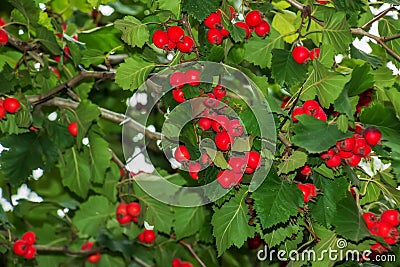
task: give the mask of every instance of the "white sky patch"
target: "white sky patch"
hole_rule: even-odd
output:
[[[386,164],[383,164],[381,160],[376,156],[371,156],[371,157],[370,161],[367,161],[364,159],[360,162],[358,166],[362,168],[370,177],[372,177],[377,174],[378,171],[383,171],[390,167],[391,165],[390,163]]]
[[[4,150],[7,151],[10,149],[5,147],[1,144],[0,145],[0,155]]]
[[[39,3],[39,8],[43,11],[47,10],[46,9],[46,5],[43,3]]]
[[[16,195],[12,195],[11,198],[12,203],[14,206],[18,205],[18,200],[24,199],[28,200],[32,202],[38,202],[38,203],[43,201],[43,198],[42,198],[36,193],[32,191],[28,187],[26,184],[23,184],[18,190]]]
[[[144,135],[142,133],[138,133],[137,135],[132,138],[132,140],[135,144],[136,143],[144,138]]]
[[[19,35],[23,35],[25,33],[23,29],[19,29],[18,33]]]
[[[132,157],[127,160],[128,163],[126,165],[127,170],[136,174],[137,173],[141,172],[148,173],[152,173],[155,169],[153,165],[147,161],[144,155],[141,151],[140,147],[135,147],[134,153],[133,153]]]
[[[355,38],[352,44],[353,44],[353,46],[362,51],[366,53],[371,53],[372,51],[371,47],[368,44],[368,38],[362,38],[361,41],[358,37],[356,38]]]
[[[155,132],[156,130],[154,125],[150,125],[146,128],[151,132]]]
[[[58,209],[57,211],[57,215],[62,218],[64,218],[67,213],[69,212],[69,209],[67,208],[63,208],[65,209]]]
[[[58,116],[57,112],[53,112],[48,115],[48,119],[51,121],[55,121],[58,117]]]
[[[146,230],[153,230],[154,229],[154,225],[150,225],[147,221],[144,221],[144,226]]]
[[[32,176],[34,180],[37,180],[42,177],[44,173],[43,169],[39,168],[36,169],[32,171]]]
[[[39,70],[41,68],[41,64],[38,62],[34,64],[34,68],[37,70]]]
[[[3,190],[4,189],[0,188],[0,204],[5,212],[10,211],[14,210],[13,209],[12,205],[11,205],[7,199],[3,198]]]
[[[86,146],[89,146],[89,138],[88,137],[84,137],[82,140],[82,144]]]
[[[391,70],[392,70],[394,76],[395,75],[400,75],[400,69],[397,69],[397,68],[393,63],[391,60],[390,62],[388,62],[386,66]]]
[[[336,63],[339,63],[337,64],[341,63],[344,57],[342,54],[339,54],[334,57]]]
[[[171,168],[176,169],[180,168],[182,165],[182,164],[178,162],[175,158],[170,158],[169,161],[171,165]]]
[[[168,53],[166,57],[168,61],[172,61],[174,57],[174,53]]]
[[[110,6],[106,5],[100,5],[98,9],[99,9],[99,10],[103,16],[109,16],[114,13],[115,9]]]

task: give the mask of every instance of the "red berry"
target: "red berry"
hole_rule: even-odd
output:
[[[196,86],[200,84],[200,72],[197,70],[187,70],[185,73],[185,77],[186,83],[190,85],[191,86]]]
[[[376,128],[371,126],[364,130],[363,135],[366,141],[370,146],[374,146],[378,144],[381,139],[382,135],[380,131]]]
[[[184,73],[180,72],[174,72],[174,73],[170,75],[169,80],[171,87],[178,88],[180,88],[184,86],[186,82],[186,77]]]
[[[23,255],[25,259],[33,259],[36,255],[36,248],[33,246],[27,246],[26,253]]]
[[[29,231],[25,233],[24,233],[22,237],[22,240],[25,240],[27,245],[33,245],[36,241],[36,236],[34,232],[30,231]]]
[[[169,40],[167,32],[160,30],[156,30],[153,35],[152,37],[152,41],[157,48],[166,49],[164,48],[168,47]]]
[[[246,163],[245,158],[237,157],[233,157],[228,160],[228,163],[231,168],[233,172],[238,173],[243,173],[246,167]]]
[[[244,22],[239,22],[241,21],[235,23],[236,26],[241,28],[245,30],[246,32],[246,36],[245,38],[247,39],[251,37],[251,32],[249,26]]]
[[[3,106],[6,111],[6,112],[11,113],[16,113],[20,108],[20,103],[16,98],[10,97],[8,98],[6,98],[3,103]]]
[[[320,48],[313,48],[310,52],[310,58],[311,60],[318,59],[320,55]]]
[[[121,203],[117,206],[116,213],[116,217],[117,221],[121,224],[125,224],[129,223],[131,219],[129,215],[128,216],[127,208],[127,204],[125,203]]]
[[[256,169],[259,165],[261,161],[261,157],[259,153],[256,151],[250,151],[245,154],[245,158],[247,159],[247,166],[253,169]]]
[[[8,35],[4,30],[0,29],[0,46],[2,46],[6,44],[7,44],[8,40]]]
[[[210,165],[212,162],[212,161],[209,155],[205,153],[204,155],[203,153],[200,159],[201,164],[205,165],[206,166]]]
[[[392,226],[393,226],[397,227],[400,223],[400,215],[398,211],[393,209],[391,209],[384,211],[381,215],[381,221],[384,221]]]
[[[378,219],[376,215],[374,213],[370,212],[367,212],[362,215],[362,216],[367,226],[367,228],[371,229],[378,221]]]
[[[198,173],[201,169],[202,168],[201,164],[197,162],[192,162],[194,163],[189,164],[188,168],[189,172],[189,174],[194,180],[198,180],[199,176],[198,178]]]
[[[178,258],[174,258],[172,261],[172,267],[181,267],[181,260]]]
[[[319,103],[313,100],[308,100],[304,102],[303,107],[304,113],[310,116],[316,116],[318,111],[321,109]]]
[[[50,66],[48,68],[56,75],[59,80],[61,78],[60,74],[58,70]]]
[[[231,20],[235,17],[236,13],[234,7],[230,5],[229,7],[230,11],[230,20]]]
[[[177,44],[168,39],[168,45],[164,46],[164,50],[169,51],[174,50],[176,48]]]
[[[240,120],[238,119],[234,119],[229,122],[228,131],[228,133],[235,137],[240,136],[244,133],[244,127],[240,124]]]
[[[226,93],[226,88],[221,85],[218,85],[213,88],[213,93],[217,99],[223,99],[221,98],[225,97]]]
[[[259,25],[255,28],[255,32],[258,36],[263,37],[264,37],[270,33],[270,25],[267,21],[263,20],[260,25]]]
[[[21,256],[25,255],[27,251],[28,246],[25,240],[16,240],[13,246],[13,250],[16,255]]]
[[[177,43],[182,41],[184,37],[184,31],[181,27],[177,26],[172,26],[168,28],[167,31],[168,38],[173,42]]]
[[[139,241],[143,243],[145,242],[144,233],[145,232],[141,232],[138,236]]]
[[[184,91],[183,93],[182,89],[173,89],[172,91],[172,95],[175,101],[179,103],[181,103],[185,101],[186,100],[184,95]]]
[[[199,124],[199,128],[204,131],[205,131],[210,129],[212,124],[212,120],[208,118],[200,118],[198,124]]]
[[[2,104],[0,107],[0,120],[6,117],[6,111],[3,106]]]
[[[189,160],[190,160],[191,157],[189,152],[186,147],[187,146],[181,145],[175,150],[174,154],[174,158],[179,162],[183,162]]]
[[[0,18],[0,27],[3,27],[6,23],[4,19],[2,18]]]
[[[263,21],[261,12],[257,10],[253,10],[249,12],[248,12],[245,18],[245,20],[246,24],[250,27],[255,27],[259,26],[262,22]]]
[[[306,47],[302,46],[296,46],[292,51],[292,56],[295,62],[299,64],[304,64],[308,60],[310,53],[308,49]]]
[[[236,181],[234,172],[230,170],[221,170],[217,175],[217,180],[220,185],[224,188],[229,188],[235,185]]]
[[[387,237],[389,238],[384,238],[384,240],[387,244],[391,245],[395,245],[398,241],[398,239],[393,239],[395,238]]]
[[[140,214],[141,208],[140,204],[137,202],[132,202],[127,205],[127,213],[129,216],[134,217],[138,216]]]
[[[248,167],[245,168],[245,172],[246,174],[250,174],[254,173],[255,169]]]
[[[314,117],[317,119],[324,121],[328,120],[327,119],[327,116],[323,109],[321,107],[317,112],[317,113]]]
[[[364,157],[368,156],[372,150],[371,148],[366,142],[364,138],[358,138],[360,139],[356,139],[355,146],[353,150],[353,153],[357,154]]]
[[[307,176],[311,175],[312,171],[312,168],[308,165],[306,164],[301,170],[301,174]]]
[[[131,218],[132,221],[136,223],[138,222],[138,217],[135,217]]]
[[[321,154],[321,159],[327,160],[331,158],[335,155],[335,152],[332,148],[330,149],[326,152]]]
[[[371,250],[374,251],[378,252],[378,253],[382,254],[386,252],[387,252],[387,248],[381,244],[377,241],[376,242],[376,243],[372,245],[371,246]]]
[[[220,101],[216,99],[215,95],[211,93],[208,93],[207,95],[208,97],[209,98],[204,101],[204,105],[208,107],[217,107],[219,105]]]
[[[223,151],[226,151],[230,149],[231,145],[232,142],[231,137],[227,132],[219,132],[221,133],[217,133],[215,137],[215,141],[217,148]]]
[[[181,267],[193,267],[193,265],[191,263],[187,262],[182,262],[180,266]]]
[[[248,238],[247,240],[247,244],[249,249],[253,249],[253,250],[258,248],[263,242],[259,234],[257,232],[253,238]]]
[[[218,115],[212,123],[212,128],[215,132],[219,133],[225,131],[227,131],[229,126],[229,118],[225,115]]]
[[[222,37],[226,37],[230,35],[230,32],[224,28],[223,27],[220,31],[220,32],[222,36]]]
[[[101,258],[101,254],[99,253],[94,253],[96,254],[89,255],[87,258],[88,262],[93,263],[98,263],[96,262],[100,261]]]
[[[155,234],[153,230],[144,230],[143,235],[144,233],[144,242],[147,243],[152,243],[155,239]]]
[[[185,53],[189,53],[193,50],[194,46],[194,41],[191,37],[187,36],[184,36],[182,41],[178,43],[177,42],[177,47],[181,52]]]
[[[335,168],[339,166],[340,166],[341,162],[341,158],[339,156],[335,155],[329,159],[325,162],[327,166],[327,167],[331,168]]]
[[[94,242],[89,241],[84,243],[83,243],[81,247],[82,250],[91,250],[93,248],[94,244]]]
[[[73,136],[76,137],[78,134],[78,123],[76,122],[71,122],[70,124],[69,122],[68,129],[69,133]]]
[[[330,1],[322,0],[317,0],[318,3],[324,5],[328,3]]]
[[[223,37],[220,30],[216,29],[209,29],[207,33],[207,39],[209,43],[217,45],[221,44]]]
[[[384,221],[380,221],[377,223],[378,231],[378,235],[384,238],[392,237],[392,232],[393,234],[394,229],[397,229]]]
[[[316,185],[310,184],[297,184],[297,187],[302,191],[303,195],[303,199],[305,203],[308,203],[311,199],[317,195],[317,190],[315,186]]]
[[[221,17],[220,13],[214,12],[210,14],[204,21],[205,26],[209,28],[210,29],[217,29],[221,27]]]
[[[339,151],[338,151],[337,155],[343,159],[347,159],[352,157],[354,154],[350,151],[345,151],[341,150]]]
[[[297,115],[301,115],[305,114],[304,111],[303,107],[298,107],[294,109],[292,113],[292,120],[294,123],[298,122],[298,119],[296,117]]]
[[[336,145],[339,150],[348,151],[352,151],[354,149],[355,143],[355,138],[347,138],[343,140],[337,142]]]

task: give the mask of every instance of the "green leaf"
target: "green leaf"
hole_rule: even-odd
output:
[[[318,222],[328,228],[332,225],[333,221],[337,208],[337,203],[346,197],[348,189],[348,182],[343,178],[339,178],[334,180],[330,180],[318,175],[315,179],[314,183],[317,188],[322,190],[323,193],[319,196],[315,204],[310,204],[312,212],[311,213],[312,217]]]
[[[7,114],[6,117],[8,119],[4,120],[0,120],[0,132],[2,133],[11,135],[12,134],[19,134],[29,132],[29,130],[25,128],[19,128],[17,123],[17,119],[18,113],[16,114]]]
[[[88,33],[79,33],[79,41],[86,44],[87,49],[94,49],[102,51],[103,53],[107,53],[119,46],[120,46],[124,43],[121,40],[121,32],[112,25],[107,25],[107,26],[96,28]],[[98,41],[100,40],[107,40],[105,41]]]
[[[182,10],[193,16],[195,18],[200,22],[201,22],[211,13],[217,11],[217,10],[219,6],[219,0],[200,0],[196,1],[186,0],[182,0]]]
[[[285,35],[284,40],[288,43],[292,43],[296,40],[298,35],[295,33],[298,28],[300,24],[300,20],[296,15],[294,12],[287,10],[282,10],[281,12],[277,12],[274,17],[272,21],[272,27],[278,31],[281,35]],[[288,35],[286,35],[290,33],[294,33],[295,34]]]
[[[300,230],[300,229],[299,225],[288,223],[290,224],[286,224],[282,227],[274,228],[273,227],[271,232],[268,232],[262,236],[262,238],[268,245],[269,248],[271,248],[281,244],[283,242],[288,239],[291,239],[293,235],[296,235]]]
[[[375,86],[382,90],[386,87],[391,87],[395,83],[396,79],[391,70],[385,67],[382,67],[372,71],[373,76],[374,74]]]
[[[248,40],[248,42],[244,45],[245,49],[245,59],[250,62],[263,68],[267,67],[271,67],[272,53],[273,48],[283,48],[284,45],[283,36],[281,35],[275,30],[271,27],[271,32],[269,36],[267,41],[263,38],[255,36]]]
[[[73,225],[78,229],[80,234],[86,236],[97,236],[99,229],[105,226],[106,220],[110,217],[114,216],[116,207],[109,202],[108,199],[102,196],[91,196],[87,201],[82,203],[79,208],[72,220]]]
[[[171,207],[166,204],[159,201],[155,199],[142,190],[137,184],[134,184],[134,191],[135,195],[140,201],[142,209],[144,213],[143,219],[150,224],[155,226],[155,230],[160,231],[167,234],[170,234],[173,223],[174,216]]]
[[[82,100],[76,110],[76,116],[75,118],[78,123],[78,133],[77,140],[82,140],[86,135],[94,120],[95,121],[99,119],[100,113],[98,106],[92,103],[88,100]],[[83,146],[81,142],[78,142],[79,146]]]
[[[33,26],[38,26],[39,14],[39,8],[35,5],[34,1],[26,0],[8,0],[8,2],[14,6],[17,10],[21,12],[21,13],[25,18],[28,24],[32,25]]]
[[[360,192],[365,192],[365,193],[360,200],[360,204],[363,205],[368,204],[373,202],[378,201],[381,194],[380,188],[374,183],[361,182],[361,187]]]
[[[132,91],[138,88],[147,78],[149,74],[154,68],[156,64],[149,62],[145,61],[140,58],[138,56],[126,59],[124,63],[120,64],[120,67],[118,68],[115,80],[117,84],[121,86],[125,90],[130,90]]]
[[[246,109],[246,110],[240,113],[239,115],[242,122],[248,134],[255,136],[259,136],[261,135],[259,127],[259,123],[256,117],[251,109]]]
[[[368,54],[356,48],[352,45],[350,47],[350,52],[351,58],[356,59],[360,59],[365,61],[369,63],[372,67],[376,68],[383,65],[383,62],[381,58],[372,54]]]
[[[346,84],[346,88],[348,88],[348,92],[349,96],[355,96],[363,92],[374,85],[374,76],[369,72],[371,71],[371,67],[366,63],[364,65],[360,66],[359,65],[355,66],[352,72],[352,73],[350,81]]]
[[[380,36],[391,36],[397,34],[400,27],[400,21],[388,16],[384,16],[380,21],[378,27]],[[396,53],[399,54],[400,52],[400,38],[396,38],[386,42],[384,43]],[[390,54],[390,57],[398,69],[400,66],[400,62],[392,56]]]
[[[358,242],[364,238],[370,236],[369,231],[361,214],[351,194],[347,192],[347,197],[338,202],[335,215],[333,216],[333,220],[332,222],[335,227],[336,233],[340,235],[349,240],[353,241]]]
[[[348,95],[348,89],[345,87],[339,96],[335,101],[334,105],[335,111],[346,114],[348,118],[353,118],[353,109],[351,101]],[[357,97],[357,101],[358,103],[358,99]]]
[[[66,126],[62,125],[58,123],[47,120],[45,120],[44,126],[47,131],[48,135],[49,140],[50,139],[58,146],[62,149],[64,149],[73,145],[74,141],[74,137],[70,134]]]
[[[68,187],[71,191],[75,193],[82,198],[86,198],[88,192],[90,188],[90,181],[91,177],[90,168],[88,163],[85,157],[78,152],[75,147],[70,148],[72,149],[67,150],[64,156],[64,159],[61,164],[60,168],[62,179],[63,185]]]
[[[58,55],[61,53],[60,48],[57,43],[54,33],[47,29],[43,27],[39,27],[41,28],[37,28],[36,32],[37,34],[37,39],[48,51],[54,55]]]
[[[39,168],[46,170],[50,169],[58,158],[57,149],[51,141],[42,136],[38,136],[32,132],[19,135],[9,135],[5,136],[0,139],[0,144],[9,149],[10,150],[4,150],[1,154],[0,160],[1,170],[4,175],[6,180],[13,186],[18,186],[24,182],[32,173],[32,170]]]
[[[337,119],[337,125],[338,129],[344,133],[346,133],[348,131],[349,121],[346,115],[341,114]]]
[[[213,234],[216,238],[216,242],[218,254],[220,256],[230,247],[234,245],[237,247],[241,247],[248,237],[253,237],[255,232],[255,228],[248,225],[248,221],[252,218],[248,214],[248,208],[244,201],[247,196],[248,192],[244,186],[237,194],[220,208],[215,208],[215,213],[213,214],[211,223],[213,226]]]
[[[97,49],[89,49],[82,51],[81,65],[82,64],[86,67],[90,66],[92,64],[97,65],[102,63],[105,61],[105,57],[102,51]]]
[[[301,99],[304,100],[314,99],[316,94],[320,103],[323,107],[327,108],[338,98],[342,91],[349,78],[340,74],[331,71],[317,61],[313,61],[314,68],[306,81],[303,86],[303,90],[301,95]]]
[[[194,234],[200,230],[204,225],[206,221],[206,211],[204,206],[199,206],[195,207],[174,207],[174,224],[173,226],[177,241],[178,240],[190,236]],[[200,197],[197,195],[193,195],[193,197]]]
[[[351,137],[351,133],[344,133],[339,130],[336,126],[317,119],[307,115],[300,115],[295,117],[300,121],[294,125],[294,129],[295,135],[292,139],[293,143],[305,149],[311,153],[318,153],[326,151],[338,141],[348,137]]]
[[[159,4],[159,8],[162,10],[168,10],[172,12],[175,16],[175,18],[180,18],[180,14],[181,0],[174,1],[166,0],[157,0],[157,1]]]
[[[343,12],[335,12],[327,19],[325,27],[323,29],[323,42],[330,46],[334,50],[338,53],[342,53],[347,51],[352,41],[352,36],[349,29],[350,28],[347,22],[346,18],[346,14]]]
[[[289,85],[293,85],[297,83],[302,82],[306,79],[307,71],[307,64],[297,64],[294,60],[292,56],[290,51],[281,49],[272,49],[272,76],[278,84],[282,84],[286,83]]]
[[[244,40],[246,36],[246,30],[233,24],[228,20],[227,23],[226,29],[229,31],[230,35],[234,42],[240,42]]]
[[[294,151],[287,159],[283,159],[282,163],[278,166],[279,172],[278,170],[278,175],[285,174],[286,174],[300,167],[304,166],[307,160],[307,154],[303,152],[299,151]]]
[[[103,183],[106,171],[110,166],[112,156],[108,149],[108,142],[104,140],[104,138],[98,133],[93,132],[95,131],[90,131],[88,136],[89,140],[89,149],[88,147],[89,152],[91,167],[91,180],[96,183]]]
[[[116,20],[114,24],[116,28],[122,31],[122,40],[133,47],[137,46],[141,48],[149,39],[149,31],[146,25],[147,24],[144,24],[133,16],[126,16],[122,19]]]
[[[298,212],[298,207],[303,206],[303,197],[302,193],[295,184],[281,179],[278,177],[275,170],[272,169],[261,186],[251,195],[254,200],[254,208],[257,212],[260,221],[263,228],[269,228],[280,223],[287,222],[291,216],[296,216]]]
[[[393,106],[396,113],[396,116],[399,120],[400,118],[400,92],[393,87],[394,88],[392,88],[385,90],[385,92],[387,96],[390,100],[391,101]]]
[[[215,157],[213,159],[214,164],[218,167],[222,169],[226,169],[228,168],[228,164],[225,158],[224,159],[224,155],[221,151],[217,151],[215,154]],[[208,152],[207,153],[208,155]]]

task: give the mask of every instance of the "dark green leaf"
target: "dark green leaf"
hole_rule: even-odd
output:
[[[351,58],[358,59],[360,59],[368,62],[372,67],[376,68],[383,65],[383,62],[381,58],[372,54],[368,54],[356,48],[352,45],[350,47],[350,52]]]
[[[289,85],[293,85],[297,83],[302,82],[306,79],[307,71],[307,64],[297,64],[294,60],[292,55],[290,51],[281,49],[272,49],[272,76],[277,83],[281,84],[286,83]]]
[[[205,223],[206,217],[206,211],[204,206],[198,206],[196,207],[178,207],[174,208],[174,230],[176,237],[178,240],[192,235],[199,231],[203,227]],[[193,195],[193,197],[198,197],[197,195]]]
[[[105,176],[106,171],[110,166],[112,156],[108,148],[109,144],[104,139],[98,132],[90,131],[88,136],[89,140],[89,147],[88,149],[90,158],[91,170],[91,181],[98,183],[103,183]]]
[[[371,69],[371,68],[367,63],[361,66],[357,65],[353,70],[351,77],[351,79],[346,85],[347,90],[348,88],[348,92],[349,96],[355,96],[363,92],[374,85],[374,76],[370,73]]]
[[[114,24],[116,28],[122,31],[122,38],[125,42],[133,47],[137,46],[141,48],[149,39],[149,31],[147,28],[146,24],[144,24],[136,18],[132,16],[127,16],[122,19],[118,20],[116,20]]]
[[[201,0],[195,1],[187,0],[183,0],[182,3],[182,9],[194,17],[200,22],[202,22],[210,13],[214,12],[218,9],[219,5],[219,0]]]
[[[37,38],[40,43],[51,53],[54,55],[58,55],[61,53],[53,32],[43,27],[41,27],[36,30],[37,32]]]
[[[346,19],[346,14],[343,12],[335,12],[327,19],[326,24],[323,30],[323,42],[329,45],[338,53],[342,53],[348,50],[349,46],[353,40],[351,34],[349,30],[349,26]]]

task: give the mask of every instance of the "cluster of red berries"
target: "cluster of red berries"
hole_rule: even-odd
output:
[[[70,124],[69,122],[68,129],[69,133],[73,136],[76,137],[78,134],[78,123],[76,122],[71,122]]]
[[[303,195],[303,199],[305,203],[307,203],[311,200],[317,196],[319,190],[317,189],[315,185],[310,183],[302,184],[298,183],[300,184],[296,184],[298,188],[302,191]]]
[[[379,216],[371,212],[367,212],[363,214],[363,217],[367,226],[369,230],[372,235],[379,236],[383,238],[387,244],[392,245],[396,244],[400,240],[399,237],[398,226],[400,223],[400,214],[397,210],[391,209],[386,210]]]
[[[0,120],[6,117],[6,113],[14,114],[20,110],[20,103],[17,99],[12,97],[9,97],[4,100],[0,100]]]
[[[295,62],[299,64],[303,64],[309,61],[310,60],[314,60],[319,58],[320,54],[320,48],[313,48],[310,52],[306,47],[299,45],[301,46],[296,46],[292,51],[292,56]]]
[[[169,80],[171,87],[173,87],[172,94],[173,97],[176,102],[181,103],[185,101],[185,97],[184,93],[182,89],[185,84],[187,84],[191,86],[196,86],[200,84],[200,72],[197,70],[191,69],[193,70],[188,70],[184,72],[174,72],[174,73],[170,75]]]
[[[116,212],[116,217],[117,221],[121,224],[126,224],[132,221],[136,223],[138,221],[138,217],[140,213],[141,209],[140,204],[137,202],[131,202],[128,204],[124,203],[120,203],[117,207]]]
[[[138,236],[139,241],[143,243],[150,244],[152,244],[154,241],[156,237],[155,232],[151,229],[145,229],[145,230],[141,232]]]
[[[357,102],[356,109],[356,113],[360,113],[363,106],[364,107],[368,107],[372,100],[372,90],[374,89],[369,89],[358,95],[359,97],[358,104]]]
[[[298,120],[296,116],[305,114],[313,117],[320,120],[325,121],[327,120],[327,115],[319,104],[319,103],[313,100],[308,100],[306,101],[305,101],[302,107],[298,107],[293,110],[292,115],[292,121],[296,123]]]
[[[229,31],[225,29],[223,25],[222,26],[221,12],[219,9],[218,11],[211,13],[204,21],[204,25],[209,29],[207,33],[207,40],[212,44],[214,44],[219,45],[222,41],[224,37],[228,37],[230,35]],[[230,6],[231,14],[231,19],[232,19],[234,15],[234,11],[233,7]]]
[[[182,261],[182,260],[178,258],[174,258],[172,261],[172,267],[193,267],[193,265],[189,262]]]
[[[246,32],[246,39],[248,39],[251,37],[251,33],[254,31],[258,36],[263,37],[264,37],[270,33],[270,24],[266,21],[263,19],[263,15],[260,11],[256,10],[252,10],[246,14],[245,21],[246,22],[236,22],[235,25],[239,27],[244,29]]]
[[[98,253],[91,254],[87,256],[87,258],[88,262],[92,263],[96,263],[101,260],[101,256],[100,252],[96,252]],[[86,250],[91,250],[93,247],[94,246],[94,242],[89,241],[82,244],[81,249],[85,251]]]
[[[326,165],[331,168],[335,168],[340,166],[343,160],[348,165],[352,167],[357,166],[360,162],[362,158],[368,157],[372,150],[371,147],[377,145],[381,139],[382,135],[380,131],[376,128],[371,126],[362,131],[362,134],[356,133],[353,134],[353,137],[342,140],[337,142],[335,147],[330,148],[327,152],[321,154],[321,158],[325,160]]]
[[[13,250],[15,254],[19,256],[23,256],[26,259],[32,259],[35,257],[36,253],[36,247],[35,249],[34,244],[36,241],[36,236],[34,232],[29,231],[25,233],[24,233],[21,239],[16,241],[15,242],[13,246]]]
[[[181,27],[177,26],[168,27],[167,31],[157,30],[153,33],[152,40],[155,46],[166,51],[169,51],[177,49],[184,53],[188,53],[192,52],[195,46],[194,40],[189,36],[185,35],[184,31]]]
[[[6,24],[4,19],[2,18],[0,18],[0,46],[2,46],[6,44],[7,44],[8,40],[8,35],[6,31],[2,29],[5,25]]]

